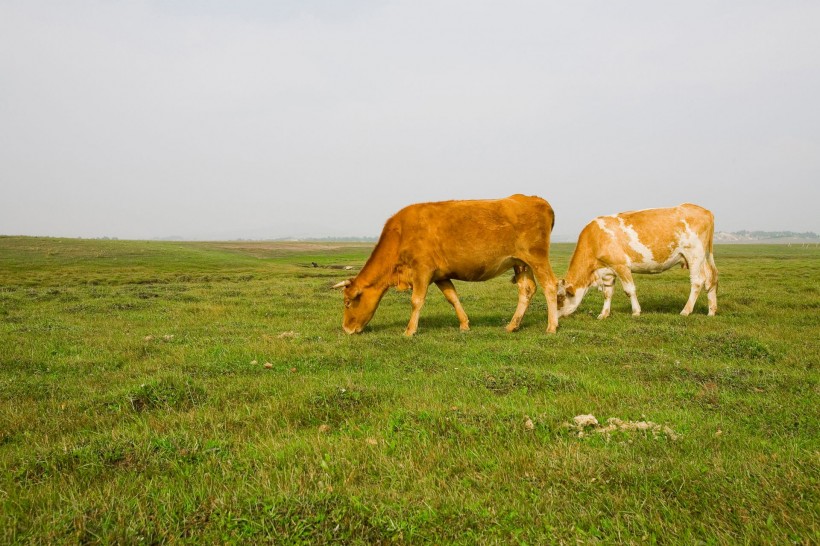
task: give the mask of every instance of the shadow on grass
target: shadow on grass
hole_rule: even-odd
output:
[[[439,313],[427,315],[423,313],[419,321],[419,332],[428,331],[459,331],[459,323],[455,314]],[[495,314],[483,314],[477,313],[469,316],[470,329],[477,328],[497,329],[503,332],[512,317],[512,311],[509,315]],[[364,328],[363,333],[378,333],[392,331],[402,334],[406,328],[409,318],[409,312],[406,320],[392,320],[380,321],[376,318]],[[528,313],[521,322],[520,330],[532,328],[546,328],[547,320],[546,315],[537,313],[532,316]]]

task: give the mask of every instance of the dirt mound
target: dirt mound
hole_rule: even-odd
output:
[[[579,415],[574,417],[572,422],[564,425],[579,436],[577,437],[582,437],[590,433],[595,433],[607,435],[617,431],[628,432],[641,432],[650,433],[656,438],[662,434],[672,440],[676,440],[681,436],[668,426],[655,423],[651,421],[632,421],[624,420],[614,417],[608,419],[604,425],[600,424],[594,415]]]

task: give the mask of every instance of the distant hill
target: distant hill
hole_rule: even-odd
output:
[[[374,242],[378,241],[378,237],[372,236],[355,236],[339,237],[288,237],[272,239],[273,241],[282,242]]]
[[[796,243],[820,243],[820,235],[813,232],[771,231],[751,231],[744,230],[733,232],[715,232],[713,240],[717,243],[775,243],[779,244]]]

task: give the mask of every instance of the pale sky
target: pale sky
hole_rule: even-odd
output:
[[[377,236],[387,218],[405,205],[421,201],[504,197],[516,192],[546,197],[556,211],[556,236],[572,239],[594,215],[695,202],[715,212],[717,230],[820,230],[820,1],[487,1],[265,0],[74,1],[0,0],[0,234],[132,238],[270,238],[294,236]]]

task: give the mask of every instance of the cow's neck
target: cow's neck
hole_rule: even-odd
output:
[[[363,287],[376,289],[384,291],[391,286],[389,270],[381,264],[377,263],[372,263],[369,261],[357,276],[357,280]]]
[[[371,255],[358,275],[359,282],[364,286],[383,291],[398,284],[396,272],[398,261],[398,233],[386,227]]]
[[[591,255],[576,248],[576,250],[573,254],[565,278],[566,283],[573,286],[576,290],[580,289],[586,291],[593,282],[597,261]]]

